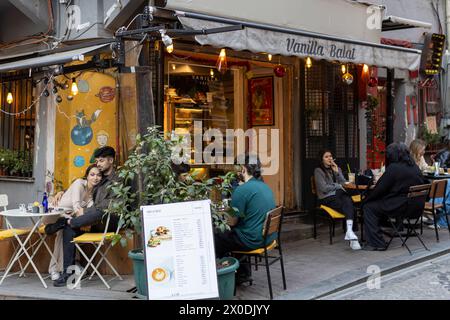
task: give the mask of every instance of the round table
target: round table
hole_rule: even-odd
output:
[[[24,268],[21,268],[22,270],[19,277],[23,275],[27,267],[31,264],[42,283],[45,288],[47,288],[47,286],[36,266],[33,261],[33,259],[41,246],[44,245],[53,258],[53,254],[45,241],[47,235],[39,233],[39,228],[44,217],[53,216],[59,216],[69,210],[65,209],[46,213],[37,213],[25,212],[20,209],[13,209],[11,210],[1,211],[0,215],[5,217],[6,226],[13,232],[15,238],[19,244],[19,248],[8,264],[8,266],[3,275],[0,281],[0,285],[1,285],[15,263],[19,260],[22,255],[25,255],[28,261]],[[29,229],[24,242],[17,233],[15,228],[11,224],[8,218],[23,218],[32,220],[33,227]],[[30,241],[33,234],[37,234],[39,238],[36,249],[31,256],[28,252],[27,245]]]

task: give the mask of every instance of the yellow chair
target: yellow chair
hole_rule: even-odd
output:
[[[116,278],[123,279],[116,270],[107,258],[107,254],[112,247],[112,238],[119,233],[122,220],[120,217],[116,232],[107,232],[110,221],[110,216],[108,213],[105,228],[103,233],[85,233],[73,239],[73,242],[80,253],[87,261],[87,263],[80,275],[77,275],[77,280],[74,285],[75,289],[79,285],[83,277],[87,272],[89,268],[92,268],[93,270],[89,278],[90,281],[95,273],[96,273],[108,289],[111,289],[111,287],[98,270],[100,265],[104,260],[111,269],[115,275],[110,281]],[[89,244],[93,246],[95,250],[90,259],[81,248],[81,244]],[[95,266],[94,264],[94,259],[99,253],[101,257]],[[105,246],[105,250],[102,253],[101,248]]]
[[[314,227],[313,232],[313,236],[315,240],[317,237],[317,217],[320,212],[325,213],[324,217],[328,220],[329,224],[329,234],[330,244],[332,244],[332,239],[335,234],[335,221],[342,220],[345,224],[345,215],[335,210],[330,207],[323,205],[318,206],[316,204],[313,210],[313,225]],[[314,175],[311,178],[311,189],[317,203],[317,194],[315,180]]]
[[[270,265],[280,260],[283,285],[284,290],[286,290],[286,283],[283,259],[280,238],[282,221],[283,219],[283,207],[279,207],[272,210],[267,213],[265,223],[264,222],[263,234],[264,244],[268,238],[277,232],[277,239],[272,241],[269,245],[249,251],[233,251],[232,254],[240,256],[240,263],[250,265],[250,270],[252,265],[256,266],[265,266],[266,268],[270,295],[270,299],[273,299],[273,295],[270,271]],[[267,254],[277,248],[278,250],[278,255],[272,256]],[[264,262],[258,262],[257,258],[264,258]],[[251,257],[255,257],[255,262],[251,263]]]

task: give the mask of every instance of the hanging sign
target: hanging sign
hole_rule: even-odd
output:
[[[141,206],[144,235],[146,276],[149,300],[197,299],[215,298],[219,297],[216,268],[211,213],[209,200],[149,206]]]
[[[241,50],[248,50],[254,52],[264,52],[286,56],[310,57],[314,59],[323,59],[331,61],[337,61],[355,63],[363,63],[369,65],[374,66],[412,70],[418,70],[420,63],[421,55],[419,50],[401,48],[373,43],[366,44],[353,42],[348,42],[311,36],[306,36],[295,34],[293,29],[293,34],[246,27],[242,30],[206,35],[200,35],[195,37],[197,42],[203,45],[210,45],[216,47],[225,47],[240,51]],[[179,17],[182,24],[190,28],[197,29],[207,29],[227,26],[226,24],[209,21],[183,17]]]

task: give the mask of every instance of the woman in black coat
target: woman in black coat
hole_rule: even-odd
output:
[[[407,195],[411,186],[423,184],[424,181],[420,170],[412,158],[406,145],[402,143],[392,143],[387,147],[386,154],[386,170],[377,183],[374,189],[370,192],[363,205],[365,231],[367,236],[367,245],[362,249],[369,250],[385,250],[386,246],[380,226],[380,221],[383,216],[394,217],[401,215],[406,209],[408,200]]]

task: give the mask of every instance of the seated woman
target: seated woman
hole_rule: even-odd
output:
[[[216,256],[219,258],[224,256],[229,252],[238,250],[243,251],[247,251],[259,248],[264,245],[263,232],[263,226],[268,212],[276,207],[273,193],[269,186],[262,181],[261,170],[261,164],[259,160],[256,156],[246,155],[244,163],[240,167],[239,179],[245,183],[238,186],[232,194],[231,203],[231,207],[237,208],[239,212],[238,217],[234,217],[230,223],[232,229],[223,233],[219,231],[215,234],[215,244]],[[242,263],[238,270],[237,281],[239,283],[245,282],[250,280],[250,267]],[[269,243],[275,239],[275,233],[267,242]]]
[[[364,225],[367,238],[367,244],[363,249],[371,251],[381,251],[386,249],[386,243],[383,237],[380,225],[380,220],[384,217],[396,217],[403,213],[407,205],[408,201],[407,195],[411,186],[423,184],[424,182],[420,169],[414,162],[406,145],[402,143],[391,143],[386,150],[386,170],[377,183],[375,187],[369,194],[363,203],[364,221]]]
[[[425,160],[424,157],[426,147],[426,143],[422,140],[418,139],[416,139],[411,142],[410,147],[410,152],[413,159],[421,171],[424,171],[429,166]]]
[[[324,150],[319,155],[319,167],[315,169],[314,174],[318,200],[319,200],[320,204],[330,207],[345,215],[346,219],[347,230],[344,239],[350,241],[350,246],[353,250],[357,250],[361,249],[357,236],[353,231],[354,211],[355,211],[351,197],[347,194],[342,185],[346,182],[341,170],[334,161],[332,153],[328,150]]]
[[[81,179],[78,179],[73,182],[69,188],[62,196],[58,203],[53,203],[53,204],[63,208],[67,208],[73,210],[73,215],[76,216],[82,211],[80,209],[89,207],[93,205],[93,195],[94,187],[98,185],[102,179],[102,174],[94,163],[88,167],[85,172],[85,176]],[[45,231],[47,235],[57,233],[55,240],[53,255],[49,266],[49,270],[52,280],[57,280],[63,270],[63,245],[62,230],[58,229],[59,223],[65,222],[66,217],[58,219],[58,217],[44,217],[43,223],[46,224]]]

